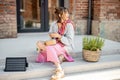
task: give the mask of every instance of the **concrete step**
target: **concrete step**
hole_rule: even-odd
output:
[[[120,67],[120,54],[113,54],[115,55],[111,54],[113,55],[102,55],[99,61],[97,62],[87,62],[80,58],[75,58],[75,62],[66,62],[62,63],[62,67],[64,68],[65,72],[65,74],[75,73],[80,72],[84,72],[96,70],[105,69],[117,67]],[[51,76],[53,73],[53,71],[55,67],[52,63],[35,63],[34,61],[30,61],[29,59],[28,63],[29,61],[29,68],[28,66],[27,71],[23,72],[4,72],[3,70],[5,66],[4,65],[4,61],[2,62],[0,62],[0,80],[18,80],[27,79],[40,77]]]
[[[82,72],[69,74],[65,74],[65,77],[60,80],[74,80],[72,79],[77,80],[120,80],[120,75],[119,77],[120,73],[120,68],[118,67],[116,68],[104,69],[92,71]],[[50,80],[51,76],[46,76],[48,77],[33,78],[29,79],[21,79],[24,80]]]

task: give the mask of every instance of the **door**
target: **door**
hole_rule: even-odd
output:
[[[59,5],[60,1],[58,0],[16,0],[17,4],[17,20],[18,32],[47,32],[49,29],[50,24],[54,21],[56,20],[56,18],[54,14],[55,7],[58,7],[60,4]]]

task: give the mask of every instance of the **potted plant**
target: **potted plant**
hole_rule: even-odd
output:
[[[33,22],[31,20],[27,20],[29,21],[26,21],[25,25],[27,28],[31,28],[33,26]]]
[[[84,60],[87,61],[95,62],[99,60],[100,56],[101,48],[104,46],[104,42],[105,40],[99,37],[95,37],[89,36],[91,37],[84,37],[83,40],[83,50],[82,55]]]

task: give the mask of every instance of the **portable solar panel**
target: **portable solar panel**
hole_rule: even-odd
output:
[[[6,60],[5,68],[4,71],[26,71],[26,67],[28,67],[27,58],[25,57],[7,57]]]

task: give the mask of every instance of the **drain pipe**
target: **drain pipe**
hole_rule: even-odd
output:
[[[92,0],[88,0],[88,14],[87,27],[87,35],[91,35],[91,33],[92,29],[91,31],[92,27],[91,29],[92,23]]]
[[[66,1],[62,0],[59,0],[59,5],[60,7],[64,7],[64,2]]]

